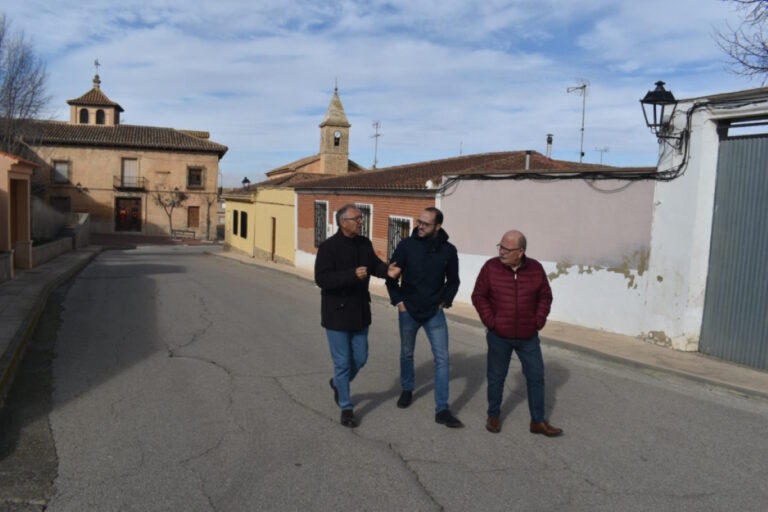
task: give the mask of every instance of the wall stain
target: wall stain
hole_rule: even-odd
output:
[[[551,282],[560,276],[569,274],[568,269],[574,266],[578,266],[578,274],[592,274],[596,271],[605,270],[623,275],[627,280],[627,289],[637,289],[638,285],[635,282],[635,268],[637,276],[642,276],[648,268],[648,264],[650,249],[641,249],[634,252],[627,256],[623,256],[621,266],[613,267],[604,267],[597,265],[593,266],[581,264],[575,265],[566,260],[562,261],[556,263],[557,272],[550,272],[547,276]],[[659,283],[664,279],[660,276],[656,276]]]
[[[636,289],[635,276],[631,270],[636,267],[638,276],[642,276],[647,269],[650,250],[646,249],[634,251],[631,255],[622,257],[622,265],[619,267],[610,267],[605,270],[617,273],[624,275],[628,282],[627,287],[629,289]]]
[[[573,265],[566,261],[556,263],[557,272],[552,272],[548,274],[549,281],[552,281],[558,277],[562,275],[568,275],[568,268]]]
[[[650,331],[645,335],[645,339],[652,343],[656,345],[667,347],[672,347],[672,341],[670,337],[666,335],[665,331]]]

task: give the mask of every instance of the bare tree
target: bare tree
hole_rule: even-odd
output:
[[[210,241],[211,239],[211,229],[210,231],[211,223],[211,206],[218,203],[219,195],[215,194],[204,194],[203,197],[205,201],[207,206],[206,211],[206,239]]]
[[[44,63],[35,54],[30,43],[22,32],[13,34],[10,30],[10,23],[4,14],[0,16],[0,148],[14,153],[21,144],[18,136],[22,130],[24,123],[39,116],[47,105],[50,98],[46,92],[47,82],[47,74]]]
[[[173,237],[173,222],[172,218],[174,209],[183,205],[183,204],[188,198],[187,194],[176,187],[172,190],[169,188],[159,188],[152,193],[152,196],[156,204],[162,207],[168,217],[170,234]]]
[[[734,4],[736,9],[742,15],[742,21],[738,28],[733,28],[729,25],[725,33],[716,30],[717,45],[727,54],[731,61],[731,70],[736,74],[760,79],[764,85],[768,80],[768,0],[723,0]]]

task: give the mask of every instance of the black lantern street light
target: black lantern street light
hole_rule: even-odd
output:
[[[241,183],[242,183],[243,188],[247,190],[250,184],[250,180],[246,177],[244,177],[244,178]]]
[[[656,81],[656,87],[653,91],[649,91],[644,98],[640,101],[643,111],[646,123],[651,130],[659,139],[663,139],[667,138],[680,140],[682,136],[675,136],[668,133],[671,120],[677,105],[677,101],[671,92],[666,90],[663,81]],[[671,105],[671,110],[667,116],[665,111]]]

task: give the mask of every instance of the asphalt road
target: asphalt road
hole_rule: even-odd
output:
[[[431,355],[423,333],[416,342],[417,386],[414,405],[405,410],[396,409],[399,342],[395,309],[374,299],[369,362],[351,388],[361,426],[353,431],[341,426],[328,382],[332,369],[325,335],[319,325],[319,289],[297,277],[200,254],[198,248],[158,247],[104,253],[79,275],[41,323],[39,347],[51,350],[50,365],[39,364],[38,392],[28,399],[23,421],[0,420],[5,436],[0,456],[0,473],[8,485],[1,486],[5,507],[36,506],[52,511],[117,510],[249,511],[254,510],[412,510],[481,511],[538,510],[598,511],[767,510],[768,498],[768,401],[742,397],[664,374],[639,370],[546,345],[548,414],[552,423],[565,429],[564,437],[551,439],[529,434],[525,387],[516,361],[512,366],[505,393],[502,432],[496,436],[485,431],[485,333],[477,326],[451,321],[451,404],[467,427],[455,431],[434,423]],[[37,467],[40,485],[31,489],[10,485],[19,459]],[[35,446],[54,457],[35,462],[25,446]],[[36,425],[39,441],[29,443],[30,429]]]

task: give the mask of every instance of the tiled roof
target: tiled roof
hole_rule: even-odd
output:
[[[95,87],[80,97],[75,99],[69,100],[66,102],[70,105],[95,106],[105,106],[116,107],[121,113],[125,110],[117,103],[112,101],[98,88]]]
[[[297,186],[296,188],[306,188],[371,190],[375,189],[402,190],[426,190],[425,184],[429,179],[438,184],[442,176],[456,174],[475,168],[488,166],[495,163],[512,158],[520,154],[524,156],[524,152],[503,152],[497,153],[476,154],[391,167],[332,178],[316,183]]]
[[[273,175],[277,175],[289,172],[296,171],[296,169],[317,161],[320,159],[320,155],[316,154],[311,156],[305,157],[281,166],[273,169],[264,173],[268,176]]]
[[[509,174],[518,172],[537,173],[580,172],[625,172],[629,169],[572,162],[551,159],[535,151],[531,152],[528,169],[526,170],[526,151],[515,151],[469,155],[445,159],[414,163],[371,171],[334,177],[316,181],[297,184],[295,188],[299,190],[319,189],[424,191],[428,190],[426,184],[428,180],[436,185],[440,184],[443,176],[450,176],[480,174]],[[631,169],[642,172],[654,172],[655,168]]]
[[[214,153],[218,154],[220,159],[228,151],[227,146],[171,128],[130,125],[102,126],[96,125],[80,125],[54,121],[31,121],[25,126],[24,139],[28,144],[49,146],[54,145],[110,147]]]
[[[254,187],[293,187],[297,184],[338,177],[335,175],[326,175],[315,173],[307,173],[296,172],[266,180],[251,186]]]

